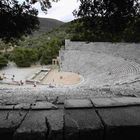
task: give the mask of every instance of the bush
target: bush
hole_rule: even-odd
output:
[[[12,55],[12,59],[16,64],[18,67],[30,67],[32,63],[33,65],[37,60],[38,62],[38,56],[36,50],[28,48],[15,48],[15,50],[14,50]]]
[[[52,60],[52,56],[51,56],[49,51],[47,49],[45,50],[44,48],[44,52],[43,52],[41,57],[40,62],[41,65],[45,64],[46,65],[51,64]]]
[[[41,55],[40,59],[40,63],[43,64],[48,65],[46,64],[51,64],[52,63],[52,59],[57,57],[61,46],[62,44],[62,42],[57,39],[53,39],[47,44],[45,45],[47,46],[43,45],[45,46],[41,48],[43,49],[39,49],[41,50],[40,55],[41,53],[40,57]]]
[[[11,52],[6,52],[2,55],[8,60],[10,59]]]
[[[6,66],[7,66],[8,62],[8,60],[2,55],[0,55],[0,69]]]
[[[57,38],[53,38],[49,40],[48,41],[45,37],[44,40],[40,40],[40,38],[36,43],[34,42],[35,40],[31,43],[29,44],[33,47],[31,47],[25,43],[23,46],[20,42],[20,47],[14,49],[12,53],[13,54],[9,56],[8,59],[13,61],[15,62],[17,66],[22,67],[28,67],[35,63],[35,62],[40,61],[40,64],[46,64],[44,65],[50,64],[52,63],[52,59],[57,57],[59,53],[59,51],[63,42],[59,39]],[[28,47],[25,47],[26,46]]]

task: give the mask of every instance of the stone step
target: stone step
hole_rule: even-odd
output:
[[[100,117],[105,127],[105,140],[136,140],[140,140],[140,107],[138,106],[127,106],[123,107],[107,108],[98,108],[97,110],[98,114]]]
[[[100,119],[97,115],[94,109],[67,109],[65,110],[64,123],[64,130],[65,140],[103,140],[104,130],[104,128]]]
[[[125,106],[140,105],[140,98],[134,97],[123,97],[117,98],[111,97],[113,98],[91,98],[91,100],[94,106],[98,108],[103,107],[114,107]]]
[[[24,119],[27,113],[26,111],[9,111],[5,110],[7,111],[0,111],[0,139],[11,140],[13,139],[13,135],[16,130],[22,122]]]
[[[27,115],[23,122],[20,126],[16,131],[14,135],[14,140],[47,140],[63,140],[63,123],[64,125],[63,118],[63,110],[58,110],[60,111],[54,110],[50,111],[30,111]]]
[[[72,140],[125,140],[123,139],[132,140],[140,140],[140,113],[139,98],[134,98],[130,97],[124,98],[98,98],[91,100],[95,107],[95,102],[98,106],[94,108],[90,100],[84,99],[72,99],[66,100],[64,105],[58,105],[58,108],[53,110],[54,109],[43,108],[45,104],[41,104],[42,110],[39,106],[37,109],[18,110],[22,105],[26,107],[26,104],[19,105],[15,105],[17,108],[17,110],[0,110],[0,137],[4,139],[12,140]],[[40,105],[40,102],[38,103],[34,105]],[[122,101],[124,104],[119,105]],[[117,102],[117,105],[114,104]]]
[[[73,109],[80,108],[86,108],[84,109],[88,108],[92,108],[93,106],[90,100],[86,99],[67,99],[69,100],[65,100],[64,105],[64,107],[67,109],[71,109],[69,108]]]

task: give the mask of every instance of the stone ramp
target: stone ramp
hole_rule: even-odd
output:
[[[123,97],[121,98],[101,98],[81,99],[73,99],[65,100],[63,104],[54,104],[46,102],[39,102],[30,105],[26,104],[15,105],[13,108],[12,104],[10,110],[10,105],[1,107],[0,112],[0,137],[4,139],[13,140],[125,140],[123,139],[132,140],[140,140],[140,98],[130,97]]]

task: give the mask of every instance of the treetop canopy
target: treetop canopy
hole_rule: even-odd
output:
[[[51,3],[50,0],[32,0],[26,0],[21,4],[16,0],[1,0],[0,3],[0,38],[5,41],[10,42],[8,41],[13,41],[20,38],[24,35],[26,35],[30,34],[35,30],[39,28],[39,22],[37,17],[38,13],[38,10],[33,7],[33,4],[37,2],[39,2],[43,11],[47,12],[47,9],[51,7]],[[55,2],[59,0],[51,0]]]

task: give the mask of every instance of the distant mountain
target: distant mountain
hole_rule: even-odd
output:
[[[40,26],[39,30],[36,31],[32,34],[36,36],[36,35],[40,35],[44,33],[48,32],[54,29],[59,27],[60,26],[64,24],[64,22],[54,19],[48,18],[39,18]]]

